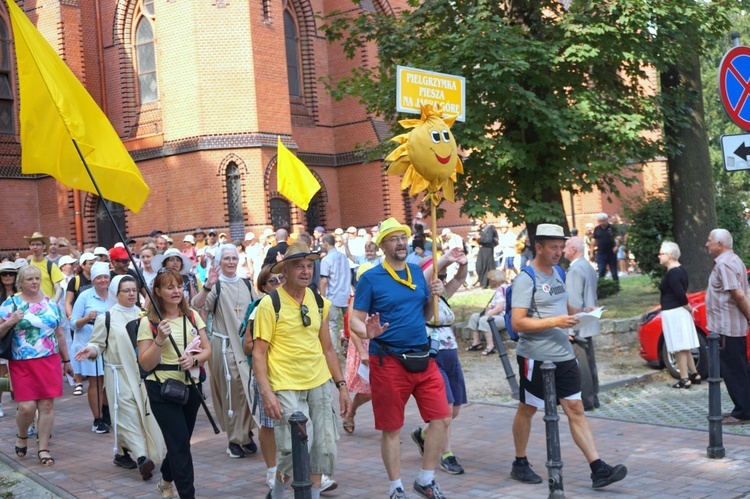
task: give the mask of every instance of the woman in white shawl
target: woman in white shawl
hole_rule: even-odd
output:
[[[113,464],[128,469],[138,468],[143,480],[150,479],[155,466],[153,462],[162,460],[163,437],[157,423],[149,408],[145,388],[141,381],[133,340],[129,337],[126,327],[127,323],[139,317],[140,309],[135,305],[138,294],[137,284],[131,276],[119,275],[113,278],[109,286],[108,304],[108,312],[97,317],[94,327],[94,331],[88,344],[75,354],[76,360],[82,361],[103,356],[106,392],[113,410],[113,421],[115,441]],[[137,462],[130,457],[129,451],[137,457]],[[107,325],[107,316],[109,316],[109,329]]]

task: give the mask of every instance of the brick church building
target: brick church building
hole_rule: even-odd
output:
[[[234,240],[249,232],[289,225],[295,231],[352,226],[369,227],[390,216],[409,222],[417,211],[417,202],[399,191],[400,178],[386,176],[381,161],[368,161],[361,148],[391,137],[385,122],[369,115],[353,98],[335,102],[327,92],[322,79],[342,77],[354,67],[373,63],[377,51],[373,44],[349,62],[338,46],[330,45],[318,31],[318,13],[357,8],[348,0],[24,0],[17,2],[101,106],[134,159],[152,192],[139,215],[113,205],[119,223],[126,234],[137,239],[158,228],[176,239],[198,227],[226,232]],[[89,245],[111,246],[117,240],[99,198],[94,194],[72,191],[50,177],[20,174],[19,103],[12,30],[4,2],[0,2],[0,211],[4,218],[0,249],[26,248],[23,237],[37,231]],[[306,213],[276,192],[276,143],[278,137],[308,165],[322,186]],[[580,228],[598,212],[616,210],[601,192],[577,197],[565,207]],[[462,234],[469,230],[471,220],[459,214],[459,204],[444,203],[445,217],[438,222]],[[641,174],[645,186],[664,185],[664,165],[660,163]],[[402,1],[362,0],[358,9],[392,12]]]

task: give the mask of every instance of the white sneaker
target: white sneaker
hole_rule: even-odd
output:
[[[268,472],[267,470],[266,477],[266,483],[272,491],[275,481],[276,472]]]
[[[4,413],[2,409],[2,404],[0,404],[0,417],[3,417],[4,415]]]
[[[331,491],[336,489],[338,485],[336,481],[332,479],[329,475],[323,474],[321,476],[321,493],[327,491]]]

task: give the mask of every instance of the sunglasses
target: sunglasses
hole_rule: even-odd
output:
[[[130,262],[130,260],[128,259],[117,259],[113,261],[118,263],[125,264],[126,264]]]
[[[309,310],[306,305],[301,305],[300,309],[302,322],[304,327],[309,327],[311,324],[311,318],[308,316]]]
[[[0,272],[0,277],[14,276],[15,278],[16,274],[15,272],[14,272]]]
[[[275,285],[283,283],[285,281],[285,277],[282,275],[277,278],[277,277],[270,278],[267,282],[268,283],[272,285]]]

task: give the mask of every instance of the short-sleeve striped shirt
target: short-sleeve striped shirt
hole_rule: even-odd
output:
[[[747,295],[748,287],[746,269],[741,259],[732,251],[728,250],[719,255],[715,260],[715,265],[710,275],[706,295],[706,304],[707,326],[709,330],[726,336],[737,337],[747,336],[748,331],[748,321],[732,297],[731,291],[738,289]]]

